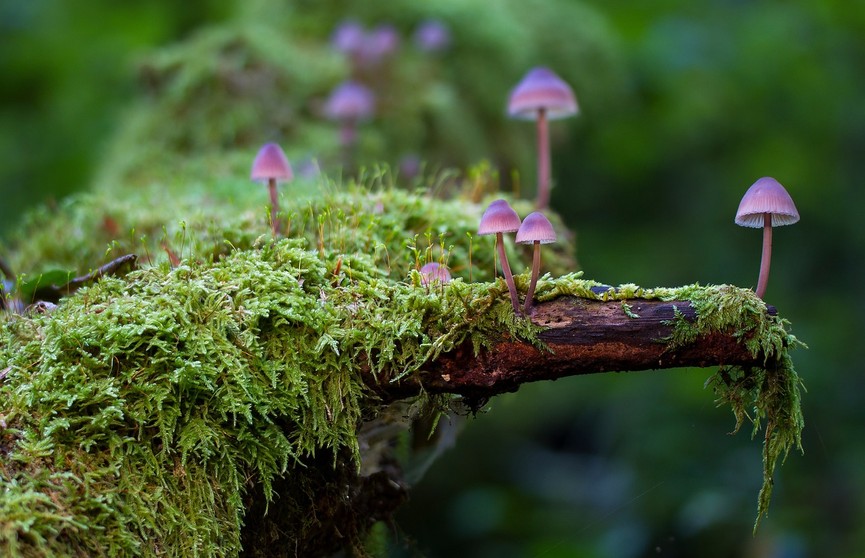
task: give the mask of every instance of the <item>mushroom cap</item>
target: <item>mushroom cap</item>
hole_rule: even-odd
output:
[[[449,29],[442,21],[435,19],[427,19],[420,23],[415,32],[413,38],[418,49],[424,52],[436,52],[445,50],[451,45],[451,34]]]
[[[329,119],[342,121],[349,120],[355,121],[368,119],[372,116],[374,109],[374,95],[370,89],[358,83],[351,81],[345,81],[334,89],[327,100],[324,107],[324,113]]]
[[[745,193],[739,205],[735,220],[736,225],[757,228],[762,228],[764,224],[763,214],[771,214],[771,227],[794,224],[799,221],[800,217],[797,209],[792,199],[784,187],[772,177],[762,177],[753,184]]]
[[[277,143],[266,143],[260,149],[253,162],[251,172],[251,180],[256,181],[266,181],[272,179],[279,181],[290,181],[293,177],[293,173],[289,162],[282,148]]]
[[[578,105],[571,87],[550,69],[545,67],[535,67],[528,72],[512,91],[510,97],[508,105],[508,114],[513,118],[532,120],[537,119],[539,109],[546,109],[547,119],[558,119],[578,114]]]
[[[382,24],[373,29],[367,34],[364,42],[363,53],[366,62],[374,65],[381,61],[386,57],[394,55],[399,49],[401,40],[398,32],[394,26],[389,24]]]
[[[360,52],[363,47],[366,36],[365,30],[360,23],[354,20],[344,20],[335,29],[331,37],[331,43],[334,49],[340,52],[348,54],[354,54]]]
[[[437,282],[445,284],[451,281],[451,275],[447,267],[436,262],[430,262],[420,268],[421,280],[422,284],[426,286],[432,283]]]
[[[549,220],[540,212],[534,212],[526,216],[516,235],[515,242],[521,244],[531,244],[535,242],[542,244],[554,243],[556,240],[556,234]]]
[[[520,228],[521,221],[515,210],[503,199],[492,201],[482,216],[478,230],[478,235],[487,235],[491,234],[515,232]]]

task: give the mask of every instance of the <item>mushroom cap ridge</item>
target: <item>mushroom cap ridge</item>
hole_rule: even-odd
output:
[[[559,119],[577,114],[578,106],[573,92],[570,86],[551,70],[545,67],[535,67],[528,72],[512,91],[510,97],[508,105],[508,114],[515,118],[531,120],[537,119],[539,109],[545,109],[547,119]]]
[[[486,235],[500,233],[508,233],[517,231],[520,227],[521,221],[515,210],[503,199],[499,199],[490,203],[488,207],[481,218],[478,230],[478,235]]]
[[[761,177],[745,193],[740,203],[735,219],[735,224],[746,227],[761,228],[764,224],[763,214],[771,214],[771,227],[794,224],[799,221],[800,217],[797,209],[791,197],[784,187],[772,177]]]
[[[516,235],[515,242],[521,244],[530,244],[536,242],[543,244],[554,243],[556,240],[556,234],[549,220],[540,212],[534,212],[525,217]]]

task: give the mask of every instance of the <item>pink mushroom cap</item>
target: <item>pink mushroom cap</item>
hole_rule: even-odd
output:
[[[338,25],[331,36],[331,44],[337,51],[349,54],[359,53],[363,47],[366,36],[365,30],[361,24],[353,20],[345,20]]]
[[[256,181],[267,181],[273,179],[279,181],[290,181],[293,177],[293,173],[289,162],[282,148],[277,143],[267,143],[261,147],[253,162],[251,172],[251,180]]]
[[[422,284],[426,286],[432,283],[437,282],[445,284],[451,281],[451,275],[447,267],[436,262],[430,262],[421,267],[420,270]]]
[[[753,184],[746,192],[741,200],[735,219],[735,224],[746,227],[762,228],[764,224],[764,214],[771,214],[771,227],[794,224],[799,221],[800,217],[797,209],[791,197],[784,187],[776,179],[769,177],[762,177]]]
[[[521,221],[515,210],[503,199],[499,199],[492,202],[485,211],[481,219],[478,230],[478,235],[487,235],[499,233],[508,233],[517,231],[520,227]]]
[[[549,220],[540,212],[532,212],[523,221],[516,235],[515,242],[522,244],[531,244],[535,242],[542,244],[552,243],[556,242],[556,234]]]
[[[366,120],[373,115],[375,102],[373,92],[365,86],[352,81],[348,81],[341,84],[334,89],[325,104],[324,113],[330,120],[349,121]]]
[[[419,50],[426,52],[437,52],[447,49],[451,43],[451,36],[449,28],[441,21],[433,19],[429,19],[422,22],[417,28],[414,34],[414,41]]]
[[[396,53],[400,46],[400,37],[395,27],[389,24],[382,24],[370,31],[365,38],[363,53],[369,63],[374,64],[379,62],[383,59]]]
[[[575,96],[570,86],[551,70],[545,67],[535,67],[528,72],[512,91],[510,97],[508,105],[508,112],[511,117],[530,120],[537,119],[539,110],[544,109],[548,119],[559,119],[577,114],[579,110]]]

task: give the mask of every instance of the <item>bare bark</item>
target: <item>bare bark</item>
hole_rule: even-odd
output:
[[[460,394],[470,398],[481,399],[505,392],[515,391],[524,383],[561,378],[567,376],[616,371],[635,371],[684,367],[705,367],[721,365],[763,366],[763,355],[751,355],[742,338],[733,331],[703,335],[688,345],[674,346],[669,339],[673,331],[671,323],[678,311],[688,321],[697,318],[689,301],[629,300],[627,313],[621,301],[606,302],[572,297],[563,297],[534,306],[530,320],[546,329],[538,335],[545,347],[538,347],[528,342],[504,338],[491,349],[475,354],[471,344],[467,343],[431,362],[417,373],[400,382],[377,382],[375,388],[385,399],[400,399],[420,392]],[[776,309],[769,307],[769,313],[774,314]]]

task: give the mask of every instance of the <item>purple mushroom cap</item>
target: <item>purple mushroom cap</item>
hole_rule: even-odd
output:
[[[542,244],[552,243],[556,242],[556,234],[549,220],[540,212],[532,212],[523,221],[515,237],[515,242],[521,244],[531,244],[535,242]]]
[[[351,20],[345,20],[336,27],[331,37],[331,44],[335,50],[348,54],[354,54],[358,53],[363,49],[366,36],[365,30],[357,21]]]
[[[293,179],[293,173],[289,162],[282,148],[277,143],[267,143],[261,147],[253,162],[251,172],[251,180],[256,181],[267,181],[271,179],[279,181],[287,181]]]
[[[771,227],[794,224],[799,221],[800,217],[797,209],[791,197],[785,188],[776,179],[769,177],[762,177],[749,188],[741,200],[735,219],[735,223],[741,226],[759,228],[764,227],[764,214],[771,214]]]
[[[445,284],[451,281],[451,275],[447,267],[436,262],[430,262],[421,267],[420,271],[422,284],[426,286],[436,282]]]
[[[451,45],[451,34],[449,29],[443,22],[433,19],[429,19],[422,22],[415,31],[413,39],[418,49],[424,52],[437,52],[445,50]]]
[[[365,86],[353,81],[348,81],[341,84],[334,89],[325,104],[324,113],[330,120],[347,121],[359,121],[371,118],[374,112],[375,99],[372,91]]]
[[[500,233],[508,233],[517,231],[520,227],[521,221],[515,210],[503,199],[499,199],[492,202],[485,211],[481,219],[478,230],[478,235],[486,235]]]
[[[508,107],[508,112],[511,117],[532,120],[537,118],[539,110],[544,109],[548,119],[559,119],[577,114],[578,106],[573,92],[570,86],[551,70],[545,67],[535,67],[529,71],[511,92]]]

